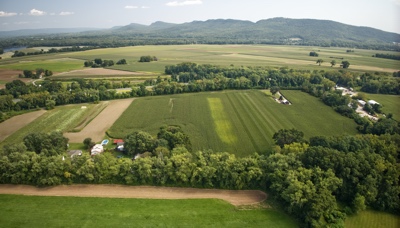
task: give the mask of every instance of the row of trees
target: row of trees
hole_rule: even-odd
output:
[[[43,74],[46,77],[54,75],[52,74],[54,73],[50,70],[45,69],[41,68],[37,68],[34,74],[32,70],[23,70],[23,74],[21,74],[20,73],[19,78],[26,78],[39,79]]]
[[[19,57],[32,55],[36,55],[53,53],[70,52],[74,52],[91,50],[99,48],[99,47],[88,46],[82,47],[78,46],[74,46],[72,47],[54,48],[49,49],[48,51],[44,51],[43,49],[33,52],[27,52],[15,51],[12,57]]]
[[[149,56],[141,56],[139,60],[139,62],[147,62],[158,61],[158,58],[156,56],[152,56],[148,55]]]
[[[374,55],[371,57],[383,58],[387,59],[400,60],[400,55],[388,54],[378,53]]]
[[[295,217],[307,227],[342,226],[346,214],[356,213],[368,207],[395,213],[400,213],[399,185],[400,171],[397,163],[400,144],[400,135],[368,135],[327,137],[321,136],[311,137],[309,142],[303,138],[302,132],[294,129],[278,131],[273,137],[278,146],[268,155],[254,155],[240,158],[228,153],[214,153],[208,150],[202,151],[189,151],[179,139],[178,135],[184,134],[178,126],[165,126],[160,129],[156,140],[144,132],[135,132],[126,137],[129,154],[141,153],[147,155],[135,160],[124,158],[118,159],[108,152],[92,157],[87,153],[71,158],[62,154],[66,149],[67,140],[58,132],[48,134],[38,133],[29,134],[24,138],[23,143],[4,146],[0,153],[0,183],[44,185],[52,185],[78,183],[117,183],[135,185],[141,184],[150,185],[232,189],[266,189],[283,207],[287,212]],[[154,149],[154,141],[164,145]],[[338,203],[344,204],[340,209]]]

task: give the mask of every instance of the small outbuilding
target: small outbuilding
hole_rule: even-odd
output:
[[[91,150],[91,155],[94,156],[92,155],[97,155],[103,152],[104,150],[103,146],[100,144],[96,144]]]
[[[367,103],[372,106],[373,105],[378,104],[376,105],[381,105],[379,103],[374,100],[369,100]]]
[[[81,156],[82,154],[82,150],[70,150],[69,152],[68,150],[68,155],[72,158],[75,156]]]

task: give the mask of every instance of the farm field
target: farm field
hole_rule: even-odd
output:
[[[400,96],[396,95],[392,95],[374,94],[366,94],[368,99],[370,99],[374,100],[383,105],[382,111],[387,114],[387,113],[391,113],[393,114],[393,118],[399,121],[400,119]]]
[[[37,111],[31,112],[16,116],[1,123],[0,124],[0,142],[2,141],[17,131],[33,121],[38,118],[46,112],[45,110],[41,110]]]
[[[0,195],[1,204],[0,207],[1,214],[0,219],[0,224],[5,227],[122,227],[237,227],[272,227],[281,228],[298,227],[294,220],[282,213],[271,209],[267,209],[259,208],[247,210],[240,210],[222,200],[206,199],[169,200],[151,199],[126,199],[104,198],[58,197],[30,196],[6,195]]]
[[[232,91],[214,92],[153,97],[147,97],[138,99],[128,108],[108,131],[109,135],[116,138],[122,138],[133,131],[142,130],[155,135],[162,125],[178,125],[182,127],[183,131],[189,135],[194,150],[210,149],[220,152],[231,152],[241,157],[256,152],[263,153],[269,151],[273,143],[272,137],[274,133],[283,128],[295,128],[304,132],[306,138],[318,135],[329,135],[357,134],[356,125],[353,120],[339,115],[316,98],[299,91],[281,91],[293,105],[285,105],[279,104],[263,92],[255,90],[247,91]]]
[[[101,103],[107,103],[108,105],[87,125],[79,132],[65,133],[64,136],[68,138],[71,143],[81,143],[86,138],[92,138],[96,142],[101,141],[107,129],[111,127],[112,125],[120,116],[131,103],[134,99],[125,99],[121,100],[107,101]]]
[[[13,134],[9,136],[6,140],[0,143],[0,147],[5,144],[10,144],[18,142],[22,142],[23,137],[28,134],[34,132],[43,132],[48,133],[54,131],[59,131],[64,132],[72,130],[83,122],[84,122],[87,116],[91,114],[92,109],[96,108],[99,105],[91,104],[78,104],[80,105],[75,105],[59,106],[52,110],[48,111],[44,114],[32,122],[25,126],[20,129]],[[82,106],[87,107],[82,109]]]
[[[127,60],[128,65],[115,65],[109,68],[139,73],[141,76],[151,76],[155,74],[163,74],[166,66],[190,61],[199,64],[212,64],[226,66],[259,66],[286,67],[300,69],[310,69],[324,70],[339,69],[341,60],[348,60],[351,64],[349,70],[360,71],[369,71],[374,72],[378,71],[390,73],[400,70],[400,65],[399,61],[372,57],[376,53],[398,54],[395,52],[371,50],[356,50],[350,53],[346,53],[347,48],[300,46],[260,45],[161,45],[159,46],[139,46],[98,49],[81,52],[60,53],[39,55],[35,56],[27,56],[15,58],[8,58],[0,60],[0,69],[15,70],[34,70],[40,67],[58,73],[84,69],[83,64],[84,60],[92,60],[96,58],[109,59],[117,61],[123,58]],[[157,56],[158,60],[150,63],[139,63],[138,60],[143,55]],[[316,51],[320,57],[309,57],[309,51]],[[320,67],[316,62],[317,59],[323,59],[324,63]],[[332,68],[330,62],[335,59],[338,64]],[[114,75],[103,75],[105,77]],[[79,75],[80,78],[86,75]],[[93,75],[88,75],[88,77],[93,77]]]
[[[377,53],[389,53],[394,54],[395,52],[368,50],[357,50],[351,53],[346,53],[346,48],[334,48],[291,46],[250,45],[172,45],[170,46],[140,46],[109,49],[99,49],[76,53],[67,53],[61,55],[73,58],[86,59],[92,59],[100,57],[104,59],[112,59],[115,61],[122,58],[127,59],[128,65],[114,66],[111,68],[132,71],[155,72],[162,73],[166,65],[168,65],[191,61],[200,64],[211,64],[228,66],[232,64],[236,66],[256,66],[291,67],[299,69],[332,69],[330,62],[335,59],[338,64],[333,68],[338,69],[342,59],[351,62],[350,70],[375,71],[382,71],[392,73],[397,70],[400,70],[400,64],[395,60],[382,59],[371,56]],[[141,63],[137,62],[142,55],[149,55],[158,57],[159,61],[148,63]],[[309,57],[309,51],[317,51],[320,57]],[[325,62],[320,67],[315,61],[320,58]]]
[[[59,72],[64,72],[83,68],[83,61],[78,59],[73,59],[55,56],[52,57],[54,58],[41,60],[39,57],[37,58],[32,57],[23,59],[15,58],[11,61],[5,61],[4,63],[0,61],[0,69],[19,70],[30,70],[34,71],[38,68],[48,69],[54,73]],[[19,59],[20,61],[14,61],[18,60]]]
[[[345,227],[348,228],[357,228],[361,227],[366,228],[374,228],[378,227],[393,228],[398,228],[400,224],[400,216],[396,216],[396,215],[383,212],[376,211],[370,210],[366,210],[368,211],[363,211],[361,212],[357,215],[348,217],[345,222]]]

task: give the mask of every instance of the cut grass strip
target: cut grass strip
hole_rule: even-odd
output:
[[[232,145],[236,143],[237,141],[237,136],[232,133],[232,126],[230,121],[226,113],[225,113],[223,104],[220,98],[207,98],[208,102],[211,113],[211,115],[214,121],[215,127],[215,129],[218,135],[222,142],[226,143],[228,145]]]

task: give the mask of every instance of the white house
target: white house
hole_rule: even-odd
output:
[[[102,153],[104,150],[103,146],[101,144],[97,144],[92,148],[91,153],[92,156],[95,155]]]
[[[362,100],[357,100],[357,101],[361,106],[365,106],[366,102]]]
[[[372,106],[373,105],[377,104],[380,105],[379,103],[373,100],[369,100],[368,103],[368,104]]]

